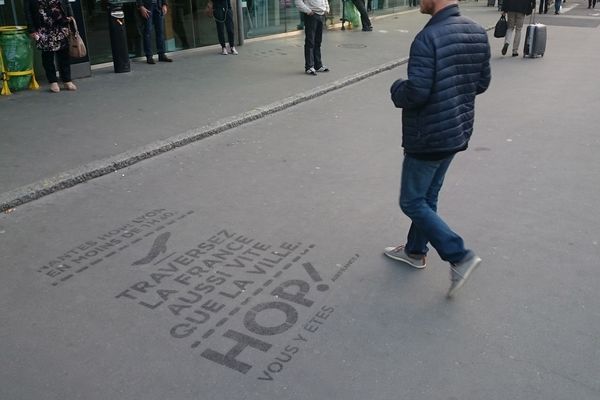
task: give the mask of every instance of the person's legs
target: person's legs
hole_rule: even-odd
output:
[[[225,22],[225,26],[230,47],[232,50],[235,46],[234,37],[234,27],[232,14],[232,10],[230,9],[226,11]]]
[[[55,57],[54,52],[50,51],[42,51],[42,62],[48,82],[51,84],[57,82],[56,69],[54,61]]]
[[[555,0],[555,14],[560,14],[560,9],[562,2],[562,0]]]
[[[63,83],[71,82],[71,70],[70,61],[69,48],[67,45],[66,47],[56,52],[56,57],[59,70],[59,74],[61,79]]]
[[[314,69],[319,70],[323,65],[321,57],[321,50],[322,36],[325,17],[324,15],[322,16],[316,15],[316,23],[314,41],[313,55],[314,63]]]
[[[502,56],[506,54],[512,38],[513,32],[515,25],[515,13],[511,12],[507,12],[506,16],[507,20],[507,31],[505,35],[504,40],[503,46],[501,52]]]
[[[426,161],[406,156],[403,163],[400,199],[400,206],[403,212],[411,219],[412,223],[406,246],[406,253],[417,255],[427,253],[427,242],[431,243],[443,260],[452,263],[457,263],[465,258],[468,253],[464,246],[462,238],[451,230],[447,225],[437,214],[437,205],[438,193],[442,186],[445,174],[452,160],[453,156],[437,161]]]
[[[355,6],[359,12],[361,17],[361,22],[363,30],[368,30],[371,26],[371,24],[368,13],[367,11],[363,0],[352,0],[352,2]]]
[[[226,46],[224,31],[224,24],[226,16],[226,10],[222,7],[215,7],[213,11],[213,17],[215,21],[218,38],[220,44],[223,50]]]
[[[157,52],[160,56],[164,56],[165,51],[164,28],[164,17],[161,9],[156,4],[152,4],[152,16],[155,33],[156,39],[155,37],[156,42]]]
[[[512,50],[513,54],[519,53],[518,52],[519,45],[520,43],[521,35],[521,31],[523,26],[525,15],[521,13],[516,13],[515,20],[515,33]]]
[[[152,9],[150,16],[146,19],[142,18],[143,20],[143,46],[145,55],[147,58],[151,58],[153,54],[152,50],[151,41],[151,35],[153,28],[153,24]]]
[[[315,64],[314,56],[315,38],[316,31],[317,27],[317,14],[310,15],[306,14],[305,17],[305,42],[304,46],[305,64],[305,70],[309,70],[310,68],[314,68]]]

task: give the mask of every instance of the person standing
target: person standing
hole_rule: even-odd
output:
[[[540,0],[539,13],[540,14],[544,13],[545,14],[547,13],[548,9],[548,4],[550,0]]]
[[[450,263],[451,284],[447,296],[453,296],[464,284],[481,260],[473,251],[466,249],[462,238],[449,227],[437,213],[438,196],[446,173],[456,153],[466,150],[473,130],[475,97],[487,90],[491,79],[490,60],[490,49],[486,30],[471,19],[461,16],[457,0],[420,0],[420,12],[432,16],[428,23],[416,36],[411,46],[408,64],[408,79],[397,79],[390,88],[391,98],[395,106],[402,109],[402,144],[404,151],[399,204],[402,210],[412,221],[405,244],[384,248],[384,255],[416,268],[425,268],[429,242],[433,246],[443,260]]]
[[[238,52],[235,47],[234,36],[233,12],[230,0],[213,0],[213,16],[215,21],[219,42],[221,46],[221,54],[226,55],[230,54],[234,55],[238,55]],[[225,40],[224,29],[227,33],[228,44],[226,44]]]
[[[143,45],[147,63],[150,64],[156,64],[153,57],[151,38],[153,28],[155,32],[156,47],[158,55],[158,60],[162,62],[172,62],[173,60],[165,55],[164,26],[164,17],[168,11],[168,7],[167,0],[136,0],[139,12],[143,21]]]
[[[357,9],[361,17],[362,32],[363,31],[368,32],[373,30],[372,26],[367,10],[365,6],[364,0],[352,0],[352,2]]]
[[[78,89],[71,79],[71,74],[69,50],[69,23],[73,16],[73,11],[67,0],[28,0],[24,9],[30,35],[35,42],[37,47],[42,53],[42,62],[47,79],[50,84],[50,91],[56,93],[61,92],[56,74],[55,59],[58,65],[59,74],[65,89],[73,91]]]
[[[521,32],[523,25],[525,16],[530,15],[535,8],[536,5],[535,0],[504,0],[502,7],[502,15],[507,16],[507,31],[501,52],[503,56],[506,54],[514,33],[514,39],[512,45],[512,57],[518,56],[518,52],[521,36]]]
[[[561,8],[563,1],[561,0],[555,0],[555,15],[559,15],[560,13]]]
[[[321,52],[321,48],[323,29],[326,15],[330,10],[328,0],[295,0],[297,9],[306,15],[304,16],[305,26],[305,42],[304,46],[305,66],[305,70],[306,74],[316,76],[318,72],[328,72],[329,68],[322,63]]]
[[[596,2],[596,0],[588,0],[588,9],[593,8],[595,8]]]

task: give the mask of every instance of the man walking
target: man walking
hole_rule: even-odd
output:
[[[535,0],[504,0],[502,7],[502,14],[507,16],[507,30],[503,47],[501,51],[502,55],[506,54],[514,32],[514,37],[512,51],[512,56],[514,57],[518,56],[518,52],[521,36],[521,31],[523,26],[525,15],[530,15],[535,8],[536,5]]]
[[[451,285],[447,296],[455,294],[463,285],[482,260],[470,250],[466,249],[462,238],[450,229],[437,213],[438,194],[442,186],[445,175],[456,153],[466,150],[473,129],[475,96],[482,93],[488,88],[491,79],[490,62],[490,49],[486,29],[473,21],[460,15],[457,0],[420,0],[420,12],[433,16],[422,31],[417,34],[411,46],[408,68],[408,79],[395,81],[390,90],[392,100],[395,106],[402,109],[402,143],[405,153],[403,164],[400,197],[400,208],[412,221],[406,244],[384,249],[384,255],[416,268],[424,268],[426,264],[427,244],[431,243],[443,260],[450,263]]]
[[[305,70],[306,74],[316,76],[318,72],[328,72],[329,68],[322,63],[321,54],[321,47],[323,28],[326,15],[330,11],[328,0],[296,0],[296,6],[300,12],[305,14],[304,19],[305,43],[304,47],[305,63]]]

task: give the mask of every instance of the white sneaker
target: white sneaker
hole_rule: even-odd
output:
[[[317,73],[314,67],[312,67],[310,68],[305,71],[306,73],[307,74],[315,76],[317,75]]]
[[[71,91],[76,91],[77,89],[77,87],[73,82],[69,81],[64,83],[64,89]]]
[[[226,47],[223,47],[221,53],[223,55],[228,55],[228,52]]]
[[[230,54],[234,55],[238,55],[239,54],[235,47],[231,47]]]
[[[322,66],[315,71],[319,72],[328,72],[331,70],[326,66],[324,65]]]

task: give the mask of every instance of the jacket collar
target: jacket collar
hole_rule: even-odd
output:
[[[430,20],[425,26],[429,26],[440,22],[452,16],[460,16],[460,12],[458,4],[452,4],[437,12]]]

